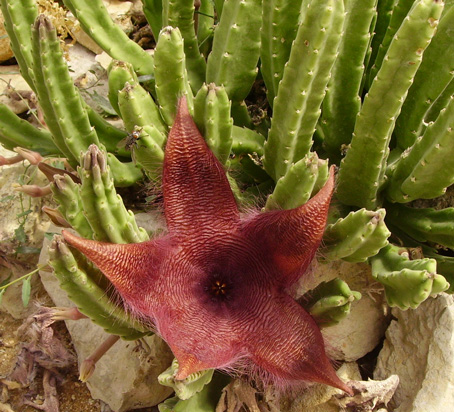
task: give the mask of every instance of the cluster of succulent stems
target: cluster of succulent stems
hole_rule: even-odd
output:
[[[56,225],[74,229],[83,238],[120,244],[145,242],[156,236],[137,226],[133,212],[127,210],[116,189],[146,181],[161,182],[168,135],[174,123],[179,99],[184,96],[195,124],[226,173],[237,204],[243,209],[259,204],[265,212],[300,208],[318,193],[328,180],[330,165],[337,165],[336,189],[320,254],[324,263],[337,260],[370,263],[373,277],[383,286],[388,305],[404,309],[415,308],[432,295],[454,291],[454,208],[415,208],[413,201],[441,197],[454,182],[453,150],[454,96],[453,3],[439,0],[269,0],[200,0],[142,0],[144,12],[157,43],[152,55],[135,43],[112,21],[101,0],[62,0],[89,36],[113,59],[108,70],[109,101],[125,128],[115,128],[85,102],[71,78],[57,34],[48,17],[39,14],[35,0],[0,0],[5,24],[21,73],[38,99],[44,123],[39,127],[33,126],[0,103],[0,144],[18,154],[11,158],[0,158],[0,166],[26,160],[40,169],[49,179],[48,187],[22,186],[16,189],[33,196],[52,195],[59,207],[44,210]],[[59,237],[50,246],[50,266],[79,311],[113,335],[83,366],[81,374],[85,380],[93,370],[96,360],[118,337],[133,340],[151,333],[145,324],[133,318],[109,297],[110,282],[79,252],[71,248]],[[347,317],[352,303],[362,297],[339,278],[313,290],[306,308],[322,327],[328,327]],[[181,402],[200,394],[211,379],[212,370],[187,378],[184,386],[174,378],[177,364],[161,376],[161,383],[173,386]],[[210,286],[214,295],[225,296],[227,286],[219,280]],[[264,85],[266,96],[251,102],[259,85]],[[415,248],[422,252],[417,259],[410,254]],[[261,109],[261,117],[251,115],[253,109]],[[65,159],[63,170],[54,160]]]

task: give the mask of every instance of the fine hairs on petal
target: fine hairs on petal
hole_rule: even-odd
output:
[[[207,369],[216,368],[234,375],[244,375],[284,391],[304,386],[306,380],[320,382],[352,392],[337,376],[324,350],[324,342],[318,326],[307,312],[297,304],[287,292],[306,271],[318,248],[325,225],[333,188],[334,172],[331,168],[329,180],[316,196],[306,204],[294,209],[259,212],[254,207],[242,218],[224,169],[205,143],[189,113],[186,101],[183,97],[179,103],[175,122],[169,134],[164,158],[162,186],[167,233],[141,243],[113,244],[91,241],[63,233],[67,242],[93,260],[118,290],[128,313],[154,327],[171,348],[180,365],[179,375],[182,379],[189,374]]]
[[[219,368],[219,370],[235,378],[245,380],[250,385],[256,389],[258,393],[262,393],[271,386],[278,396],[290,395],[299,393],[313,384],[311,382],[299,381],[293,381],[279,377],[268,372],[251,361],[247,356],[243,356],[231,365]]]

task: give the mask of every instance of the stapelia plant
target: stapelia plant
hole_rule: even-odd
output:
[[[324,187],[310,201],[296,209],[255,214],[241,219],[235,200],[222,166],[208,148],[189,113],[186,98],[181,98],[175,121],[168,138],[163,173],[164,210],[169,234],[143,243],[127,244],[110,244],[83,239],[64,231],[64,239],[95,263],[111,281],[131,312],[153,326],[170,346],[180,365],[174,379],[181,380],[196,372],[211,368],[233,370],[238,362],[248,358],[259,374],[275,383],[282,384],[303,380],[325,383],[353,393],[337,376],[324,351],[323,339],[315,322],[287,293],[305,271],[321,241],[334,185],[333,171]]]
[[[231,369],[238,363],[281,385],[302,379],[323,382],[351,392],[335,375],[326,358],[318,324],[327,327],[347,315],[352,302],[361,297],[340,279],[319,285],[306,300],[310,315],[291,299],[292,286],[305,271],[323,236],[322,262],[339,260],[370,263],[372,276],[383,285],[388,304],[406,310],[443,291],[451,292],[454,278],[452,203],[435,209],[422,203],[444,194],[454,180],[452,133],[454,125],[454,37],[454,2],[437,0],[201,0],[143,0],[144,11],[157,43],[153,55],[144,52],[112,22],[101,0],[63,0],[90,36],[114,59],[108,69],[109,101],[124,123],[124,130],[113,128],[87,105],[71,81],[54,29],[47,18],[39,15],[34,0],[1,0],[5,24],[22,74],[38,97],[46,127],[37,128],[16,116],[5,106],[0,106],[0,141],[9,149],[22,146],[48,156],[63,156],[74,170],[55,169],[43,161],[38,166],[49,177],[58,208],[48,213],[61,225],[75,229],[85,240],[67,232],[51,244],[51,264],[63,287],[83,313],[112,333],[129,340],[145,335],[153,324],[168,342],[178,360],[160,380],[174,387],[181,400],[198,391],[211,379],[212,372],[190,373],[210,368]],[[162,185],[168,233],[149,240],[115,190],[147,179]],[[238,208],[259,204],[265,210],[240,218]],[[112,304],[111,282],[121,294],[128,309]],[[327,216],[335,178],[337,188]],[[340,169],[334,178],[332,164]],[[142,315],[133,321],[130,313]],[[191,118],[207,143],[203,142]]]

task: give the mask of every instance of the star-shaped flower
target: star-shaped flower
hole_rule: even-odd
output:
[[[206,145],[188,111],[186,101],[183,97],[179,102],[175,121],[168,138],[163,169],[163,195],[168,234],[150,241],[134,244],[112,244],[83,239],[64,231],[64,239],[95,263],[113,284],[131,311],[150,322],[171,348],[180,365],[175,379],[183,379],[192,373],[210,368],[233,370],[237,365],[248,366],[264,380],[284,386],[302,381],[325,383],[351,393],[351,389],[339,379],[326,355],[322,335],[314,320],[289,294],[289,290],[304,273],[313,258],[322,238],[334,184],[334,174],[332,169],[329,180],[316,196],[300,208],[251,214],[241,217],[223,167]]]

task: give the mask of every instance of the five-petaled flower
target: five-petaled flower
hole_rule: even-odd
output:
[[[168,234],[150,241],[134,244],[111,244],[83,239],[64,231],[64,239],[95,263],[113,284],[131,311],[149,321],[170,347],[180,364],[175,379],[183,379],[192,373],[209,368],[230,370],[238,364],[247,365],[267,381],[283,386],[303,381],[324,383],[352,393],[350,388],[338,378],[325,352],[323,337],[315,321],[291,296],[290,289],[306,271],[321,241],[334,184],[334,171],[330,170],[330,178],[316,196],[299,208],[251,214],[241,217],[224,170],[206,144],[189,114],[185,98],[180,98],[176,118],[168,138],[163,169],[163,195]]]

